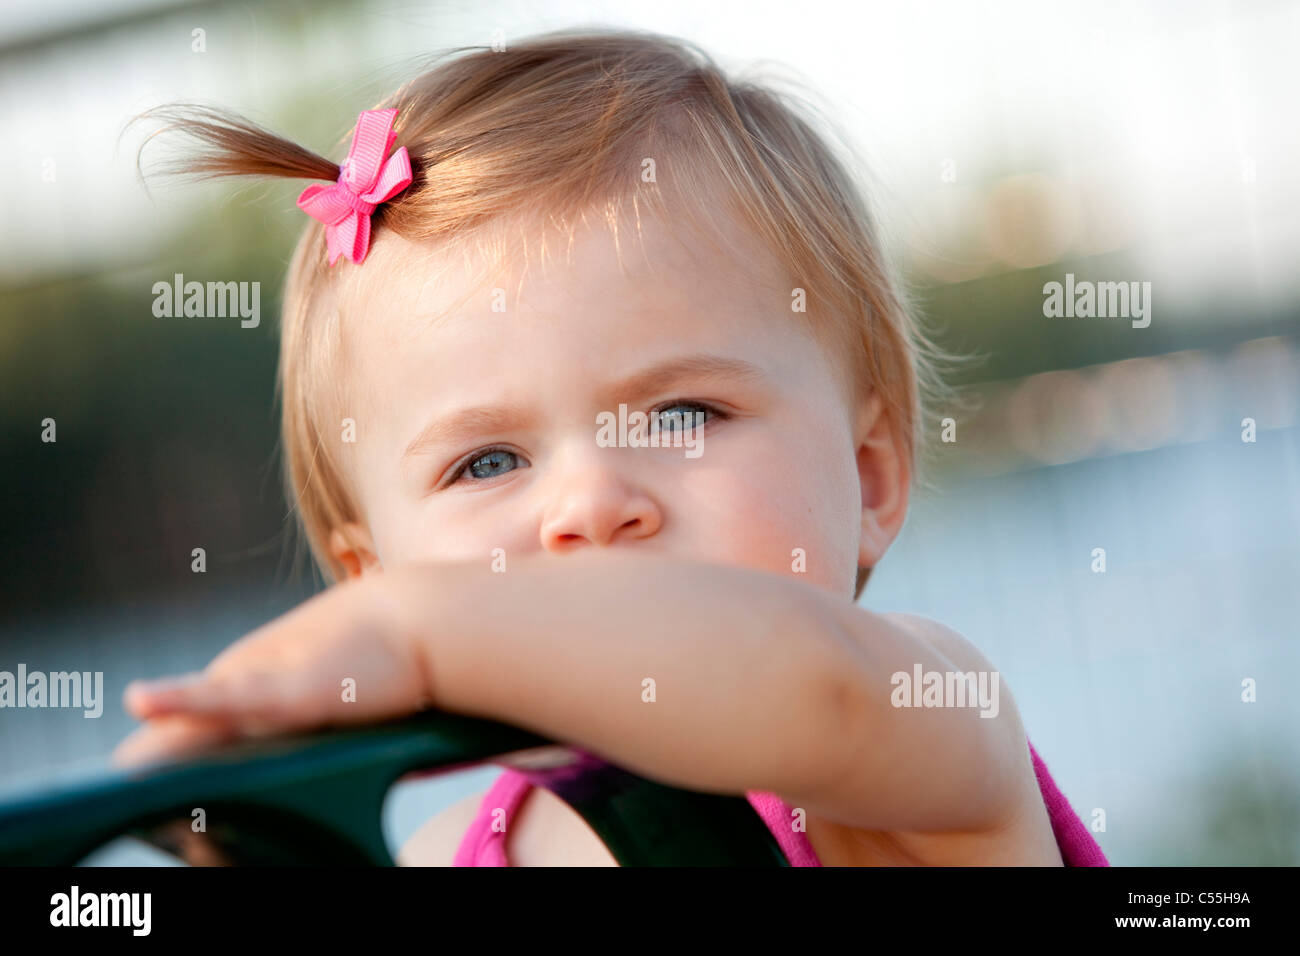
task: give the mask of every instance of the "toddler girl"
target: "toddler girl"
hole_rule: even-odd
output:
[[[927,354],[852,176],[790,101],[757,85],[732,82],[692,45],[648,33],[587,31],[543,35],[505,50],[453,55],[360,117],[343,166],[224,112],[178,107],[155,111],[208,146],[188,167],[196,173],[314,178],[297,203],[311,218],[292,259],[283,310],[280,367],[288,491],[319,567],[338,584],[234,644],[197,675],[128,687],[125,705],[146,723],[116,753],[126,763],[186,753],[238,737],[380,720],[432,707],[515,723],[672,786],[748,796],[794,865],[929,864],[1105,865],[1106,860],[1028,742],[1013,698],[990,663],[964,638],[932,620],[868,611],[855,602],[903,524],[914,478]],[[509,768],[490,790],[432,819],[403,850],[402,862],[468,865],[610,863],[614,861],[569,807]]]

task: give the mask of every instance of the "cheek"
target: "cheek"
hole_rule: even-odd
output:
[[[500,502],[494,507],[454,509],[434,507],[431,502],[402,499],[376,514],[372,531],[381,560],[386,566],[413,561],[459,561],[490,560],[495,548],[505,549],[507,554],[527,551],[538,543],[534,525],[530,525],[527,514]]]
[[[856,473],[847,459],[848,447],[830,449],[813,436],[793,443],[765,443],[741,450],[723,467],[701,471],[689,482],[698,514],[684,520],[700,522],[691,534],[700,552],[724,562],[782,573],[802,573],[813,583],[839,592],[857,564],[857,513],[853,506],[858,497]],[[803,570],[795,572],[796,549],[801,549]]]

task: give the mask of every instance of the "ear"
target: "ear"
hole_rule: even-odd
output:
[[[902,445],[895,433],[879,393],[874,390],[860,406],[855,431],[856,458],[861,490],[861,522],[858,566],[868,568],[876,565],[897,536],[904,522],[910,497],[911,470]]]
[[[348,579],[358,578],[367,573],[378,573],[382,571],[382,566],[377,558],[369,531],[360,523],[350,522],[332,530],[329,545],[331,555],[344,567]]]

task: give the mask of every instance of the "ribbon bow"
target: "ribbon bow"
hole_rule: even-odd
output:
[[[297,204],[300,209],[326,225],[328,260],[331,267],[341,254],[359,265],[368,253],[370,230],[370,218],[376,207],[406,188],[413,180],[408,152],[403,146],[385,160],[396,134],[392,130],[398,109],[365,110],[360,114],[348,156],[341,167],[337,182],[331,185],[312,184],[300,194]]]

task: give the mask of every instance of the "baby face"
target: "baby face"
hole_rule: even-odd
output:
[[[800,575],[807,582],[851,597],[857,565],[874,563],[876,536],[864,532],[865,481],[875,481],[861,453],[870,421],[849,404],[835,362],[790,309],[795,282],[763,249],[737,232],[731,237],[744,258],[720,252],[699,238],[644,219],[641,239],[585,227],[563,254],[487,276],[474,274],[461,254],[432,253],[391,233],[378,238],[344,302],[347,416],[356,420],[355,442],[342,447],[363,520],[333,535],[332,548],[352,573],[372,573],[396,564],[424,560],[491,561],[496,548],[513,557],[617,548]],[[619,415],[658,417],[660,447],[609,446],[599,422]],[[670,428],[703,413],[693,449],[664,442]]]

